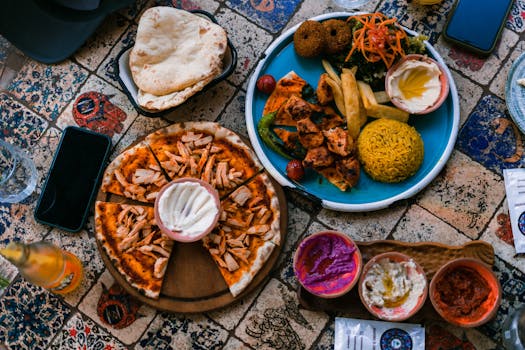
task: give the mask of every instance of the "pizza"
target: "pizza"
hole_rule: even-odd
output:
[[[212,122],[188,122],[172,125],[147,136],[145,140],[163,168],[172,180],[183,177],[197,178],[209,183],[216,189],[221,197],[227,194],[259,172],[263,168],[251,149],[232,131]]]
[[[102,181],[101,190],[107,192],[123,196],[127,198],[144,202],[153,203],[159,190],[168,182],[161,168],[145,142],[141,142],[120,154],[109,165],[106,169]]]
[[[266,174],[259,174],[247,183],[239,187],[226,198],[221,201],[221,214],[218,225],[215,230],[203,239],[203,243],[216,263],[233,296],[239,295],[251,281],[267,260],[275,247],[280,244],[281,239],[280,230],[280,214],[279,205],[274,188]]]
[[[95,227],[97,240],[116,268],[131,286],[147,297],[158,299],[174,242],[161,233],[155,222],[153,203],[159,190],[171,180],[186,177],[203,179],[218,191],[221,201],[221,218],[216,228],[202,241],[203,247],[210,254],[234,297],[238,296],[247,287],[281,241],[279,202],[275,189],[252,150],[232,131],[212,122],[185,122],[171,125],[148,135],[140,142],[126,150],[114,159],[106,169],[101,190],[109,195],[105,201],[97,201],[95,209]]]
[[[116,268],[129,284],[145,296],[155,299],[159,297],[164,276],[173,246],[173,241],[163,234],[155,223],[153,207],[97,201],[95,207],[95,226],[97,239]]]

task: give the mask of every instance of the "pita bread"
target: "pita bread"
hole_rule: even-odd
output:
[[[130,54],[129,62],[133,80],[142,92],[157,96],[161,96],[181,91],[217,75],[222,66],[222,61],[227,45],[227,35],[223,28],[199,16],[186,11],[168,7],[159,6],[151,8],[144,12],[139,22],[135,44]]]
[[[165,95],[159,96],[138,89],[137,100],[139,105],[151,111],[159,111],[168,109],[180,105],[192,96],[203,89],[210,81],[214,79],[215,75],[212,75],[203,80],[200,81],[191,86],[180,91],[176,91]],[[217,75],[220,71],[218,69]]]

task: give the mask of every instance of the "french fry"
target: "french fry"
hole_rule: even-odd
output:
[[[356,140],[360,132],[361,122],[360,97],[357,82],[354,73],[349,69],[343,68],[343,71],[341,75],[342,88],[345,108],[348,133],[353,140]]]
[[[340,113],[344,116],[346,115],[345,105],[344,103],[343,92],[340,85],[333,79],[331,77],[327,77],[326,81],[329,85],[331,87],[334,98],[335,103]]]
[[[327,60],[323,59],[322,60],[322,64],[325,70],[336,83],[340,86],[341,86],[341,80],[339,76],[336,72],[332,66]]]
[[[399,109],[398,108],[380,104],[378,104],[374,93],[369,85],[359,80],[357,83],[359,90],[360,95],[363,102],[364,107],[368,116],[376,118],[383,118],[394,119],[403,122],[407,122],[410,114],[406,112]]]
[[[384,105],[378,104],[371,107],[367,112],[368,116],[376,118],[384,118],[397,120],[403,122],[408,122],[409,117],[409,113],[401,110],[395,107]]]

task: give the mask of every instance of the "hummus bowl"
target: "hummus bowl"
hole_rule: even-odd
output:
[[[326,298],[335,298],[343,295],[350,291],[358,281],[362,266],[362,258],[358,247],[353,240],[341,232],[333,231],[322,231],[311,235],[302,240],[295,253],[293,263],[295,276],[301,285],[310,293],[319,297]]]
[[[425,55],[415,54],[410,54],[403,57],[387,71],[385,82],[385,90],[392,103],[397,107],[409,113],[418,115],[431,113],[440,107],[447,98],[449,91],[449,86],[448,77],[443,66],[433,59]]]
[[[387,252],[375,256],[367,262],[363,269],[359,283],[359,295],[363,304],[372,315],[382,320],[398,322],[403,321],[417,313],[425,303],[428,292],[428,286],[425,273],[421,266],[415,262],[412,258],[404,254],[396,252]]]
[[[154,208],[156,223],[165,235],[176,241],[183,242],[193,242],[201,239],[211,232],[216,225],[218,221],[220,213],[220,203],[218,193],[210,184],[201,180],[192,178],[180,178],[165,185],[159,192],[156,198]]]
[[[451,261],[440,268],[431,280],[429,292],[432,305],[441,317],[451,324],[465,328],[476,327],[485,323],[494,317],[501,302],[501,286],[493,271],[481,261],[471,258],[460,258]]]

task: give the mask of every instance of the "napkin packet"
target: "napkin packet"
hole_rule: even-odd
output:
[[[506,193],[509,210],[511,226],[514,240],[514,245],[517,253],[525,253],[525,168],[517,168],[515,169],[504,169],[503,171]]]
[[[421,325],[405,323],[398,323],[336,317],[335,322],[335,331],[334,350],[362,350],[385,349],[408,350],[425,350],[425,329]]]

